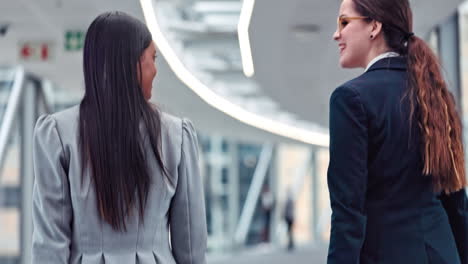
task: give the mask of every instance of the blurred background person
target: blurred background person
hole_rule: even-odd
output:
[[[288,192],[285,203],[284,212],[284,217],[287,227],[288,241],[287,248],[289,251],[293,250],[295,245],[294,240],[294,236],[293,231],[295,216],[294,200],[294,196],[291,189]]]
[[[271,217],[274,208],[275,200],[274,196],[270,189],[269,184],[265,184],[262,191],[261,198],[261,203],[264,216],[264,218],[263,239],[264,242],[270,242]]]
[[[42,116],[37,122],[34,139],[34,168],[35,174],[33,214],[34,225],[32,263],[86,263],[93,262],[120,263],[205,263],[207,236],[202,180],[199,174],[198,161],[197,138],[192,123],[161,112],[147,101],[151,98],[152,83],[157,71],[155,64],[157,51],[150,32],[142,22],[122,12],[109,12],[98,16],[91,24],[86,34],[83,66],[86,91],[80,105],[55,114]]]
[[[338,27],[333,37],[338,43],[340,54],[340,65],[344,68],[366,68],[364,74],[338,87],[333,93],[330,100],[330,158],[328,178],[332,211],[332,223],[328,260],[328,264],[361,263],[430,263],[447,264],[468,263],[467,254],[468,203],[464,189],[466,181],[460,117],[456,111],[454,99],[447,89],[437,58],[423,40],[413,34],[413,18],[408,0],[343,0],[338,17]]]

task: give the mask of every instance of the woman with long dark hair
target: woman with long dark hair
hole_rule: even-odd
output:
[[[365,72],[360,76],[338,87],[333,93],[330,100],[330,162],[328,172],[328,181],[332,209],[331,234],[328,258],[328,264],[364,263],[369,264],[426,264],[468,264],[468,202],[464,188],[467,184],[462,141],[462,127],[455,103],[444,82],[438,60],[426,43],[413,33],[412,14],[408,0],[343,0],[338,18],[338,28],[334,35],[340,49],[340,65],[344,68],[366,68]]]
[[[33,196],[33,263],[205,263],[206,240],[207,236],[202,182],[198,167],[197,137],[191,123],[165,114],[147,101],[151,98],[152,83],[156,73],[155,60],[157,51],[151,35],[146,26],[138,20],[122,12],[109,12],[98,16],[92,23],[87,31],[84,48],[84,63],[85,95],[80,105],[55,114],[42,116],[37,122],[34,139],[34,159],[35,181]]]

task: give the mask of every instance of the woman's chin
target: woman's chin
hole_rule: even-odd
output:
[[[355,65],[355,64],[348,61],[346,59],[340,58],[340,59],[339,63],[342,68],[357,68],[360,66]]]
[[[150,93],[149,95],[144,95],[144,97],[146,101],[150,101],[151,97],[152,97]]]
[[[339,60],[339,64],[341,67],[342,68],[348,68],[348,63],[345,58],[344,59],[342,55]]]

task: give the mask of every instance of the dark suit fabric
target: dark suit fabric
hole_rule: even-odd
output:
[[[328,264],[468,264],[467,253],[468,203],[465,190],[449,195],[439,195],[433,192],[431,177],[422,175],[423,168],[419,128],[417,122],[409,120],[409,102],[405,94],[407,90],[406,57],[393,57],[379,60],[365,73],[337,88],[333,93],[330,100],[330,162],[328,170],[328,181],[332,211],[331,234],[328,258]]]

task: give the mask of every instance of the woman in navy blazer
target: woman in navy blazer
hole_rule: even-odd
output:
[[[365,73],[337,88],[330,98],[330,162],[328,172],[328,181],[332,209],[331,234],[328,258],[328,264],[406,264],[468,264],[468,202],[464,188],[466,184],[461,126],[454,101],[443,80],[437,58],[423,41],[412,33],[412,15],[408,0],[344,0],[341,5],[338,21],[338,28],[333,37],[339,44],[341,66],[345,68],[366,68]]]

